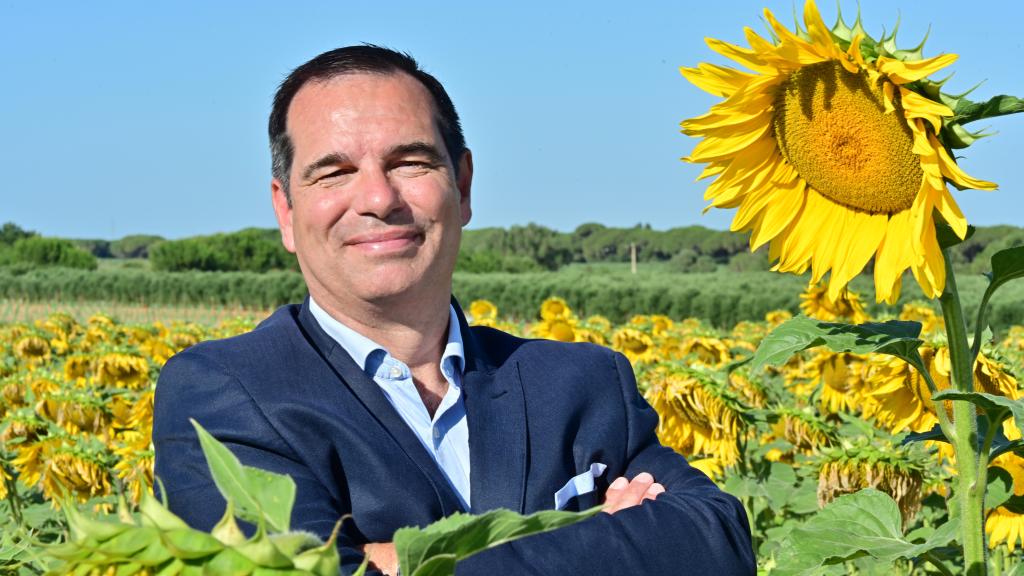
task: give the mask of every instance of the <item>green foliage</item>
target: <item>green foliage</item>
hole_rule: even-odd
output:
[[[525,256],[507,255],[488,250],[468,251],[463,250],[459,253],[456,265],[456,271],[467,273],[489,273],[500,272],[511,273],[534,272],[542,270],[541,266],[534,260]]]
[[[438,521],[423,529],[405,528],[395,531],[394,541],[402,573],[414,576],[453,576],[456,562],[483,550],[530,535],[552,530],[578,522],[599,513],[602,508],[596,507],[583,512],[543,511],[526,516],[507,510],[499,509],[477,516],[458,513]]]
[[[92,254],[78,248],[71,241],[55,238],[48,238],[37,236],[20,237],[9,247],[0,246],[0,264],[18,264],[34,266],[56,266],[88,270],[94,270],[97,266],[96,258]]]
[[[823,566],[836,564],[863,557],[869,557],[884,566],[891,566],[896,560],[916,558],[938,547],[947,545],[955,538],[959,525],[955,520],[949,521],[939,527],[920,543],[911,542],[903,535],[900,512],[896,503],[889,495],[872,489],[865,490],[840,497],[802,525],[792,530],[783,545],[776,570],[771,571],[773,575],[781,576],[817,574]]]
[[[266,272],[272,270],[298,270],[298,265],[294,256],[286,251],[280,241],[278,232],[274,229],[248,228],[234,233],[195,237],[158,242],[148,246],[149,256],[154,271],[184,271],[189,270]]]
[[[126,236],[118,240],[113,241],[109,243],[110,256],[114,258],[147,258],[150,247],[154,244],[165,240],[161,236],[140,234]]]
[[[836,352],[852,352],[857,354],[882,353],[894,355],[924,368],[916,349],[923,342],[918,338],[921,326],[918,322],[894,321],[880,323],[866,323],[858,325],[825,322],[799,315],[784,322],[763,339],[753,357],[751,369],[757,371],[766,365],[781,366],[793,355],[806,349],[824,345]]]
[[[5,222],[0,229],[0,245],[5,245],[9,246],[14,244],[18,240],[38,235],[35,232],[24,230],[12,222]]]

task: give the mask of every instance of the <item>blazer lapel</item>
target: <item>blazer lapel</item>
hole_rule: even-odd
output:
[[[524,395],[517,365],[506,367],[499,378],[493,361],[469,328],[461,309],[453,299],[461,329],[466,357],[466,367],[463,378],[463,389],[468,425],[470,457],[471,512],[477,514],[498,508],[505,508],[524,513],[527,442],[527,425]]]
[[[307,297],[299,310],[299,320],[304,330],[340,378],[353,392],[421,471],[434,489],[442,505],[443,514],[447,516],[457,511],[464,511],[459,499],[436,463],[413,432],[393,407],[377,383],[362,370],[341,346],[336,343],[320,326],[309,310]]]

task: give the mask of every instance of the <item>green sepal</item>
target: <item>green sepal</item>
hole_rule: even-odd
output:
[[[65,499],[62,504],[68,523],[71,539],[77,541],[92,540],[96,542],[103,542],[116,536],[128,529],[131,525],[115,522],[110,522],[91,518],[79,512],[73,500]]]
[[[242,554],[231,548],[226,548],[215,555],[210,561],[205,564],[204,569],[207,574],[219,574],[243,576],[250,574],[256,569],[256,565]]]
[[[213,555],[224,549],[224,545],[211,535],[189,528],[184,529],[173,529],[162,532],[160,536],[166,546],[176,558],[187,560],[203,558]]]
[[[159,531],[154,528],[142,526],[143,527],[133,527],[102,543],[99,548],[105,555],[116,558],[127,559],[160,540]]]
[[[188,525],[177,516],[170,511],[146,490],[144,490],[139,506],[140,518],[142,525],[153,526],[161,530],[188,529]]]
[[[781,324],[763,339],[754,354],[751,370],[756,371],[767,365],[780,366],[796,353],[806,349],[824,345],[836,352],[850,352],[858,354],[883,353],[899,357],[917,366],[921,364],[917,348],[923,342],[919,338],[921,323],[893,320],[881,323],[866,323],[858,325],[824,322],[802,315],[798,315]]]
[[[211,531],[211,535],[227,546],[235,546],[241,544],[246,541],[246,536],[235,521],[233,500],[227,499],[224,515]]]
[[[274,544],[267,535],[264,526],[260,524],[252,538],[242,544],[232,547],[262,568],[292,568],[293,564],[290,558],[284,555]]]

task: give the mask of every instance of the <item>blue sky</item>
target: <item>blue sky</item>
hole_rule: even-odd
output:
[[[135,232],[177,237],[274,224],[269,197],[269,159],[264,128],[273,91],[290,69],[318,53],[341,45],[369,42],[409,51],[446,85],[461,114],[476,166],[473,228],[536,223],[567,231],[586,221],[626,227],[643,221],[658,229],[691,224],[727,228],[734,211],[714,210],[701,217],[703,186],[693,181],[700,167],[680,162],[697,141],[679,134],[678,121],[704,112],[715,100],[681,78],[677,67],[705,61],[725,62],[703,44],[705,35],[741,43],[744,25],[763,31],[761,9],[768,6],[784,23],[792,23],[793,4],[776,0],[695,2],[240,2],[0,2],[0,78],[0,165],[4,179],[0,218],[51,236],[115,238]],[[984,10],[958,2],[888,2],[861,0],[867,31],[876,35],[901,17],[901,44],[915,45],[931,24],[926,56],[949,51],[960,55],[949,89],[960,92],[985,79],[975,94],[984,98],[1003,93],[1024,96],[1020,26],[1024,8],[1016,2],[984,2]],[[965,151],[961,164],[971,175],[1000,183],[999,192],[954,192],[970,222],[1024,225],[1024,179],[1020,160],[1024,142],[1024,114],[980,123],[1000,132]],[[837,7],[828,0],[820,5],[826,22],[833,22]],[[856,13],[856,2],[842,2],[848,17]]]

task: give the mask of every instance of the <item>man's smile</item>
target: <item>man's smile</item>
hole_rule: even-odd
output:
[[[400,252],[423,244],[424,238],[424,233],[420,229],[400,228],[361,233],[353,236],[344,241],[344,246],[375,254],[383,254]]]

